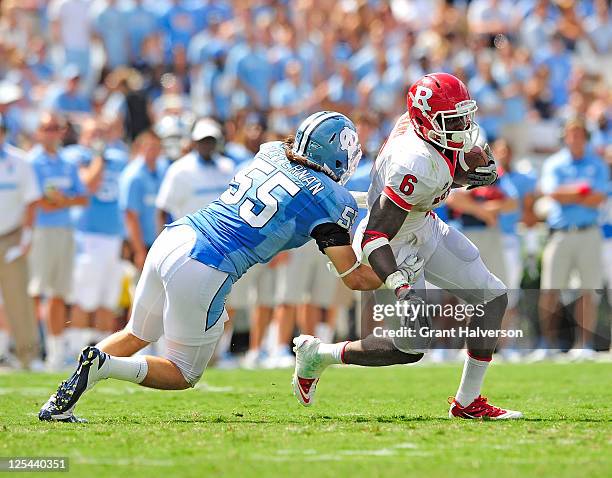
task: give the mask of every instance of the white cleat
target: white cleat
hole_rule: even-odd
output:
[[[263,368],[263,364],[265,360],[265,353],[261,351],[255,350],[249,350],[242,359],[240,363],[240,367],[249,370],[254,370],[258,369]]]
[[[596,357],[596,352],[591,349],[572,349],[567,352],[567,357],[568,361],[573,362],[577,362],[594,361]]]
[[[295,365],[295,369],[292,380],[292,384],[293,392],[299,402],[304,406],[311,406],[313,403],[317,385],[321,375],[326,366],[318,352],[319,347],[321,340],[315,337],[308,335],[301,335],[293,339],[294,346],[293,350],[296,354]]]
[[[558,359],[561,355],[560,350],[556,349],[548,349],[540,348],[535,350],[526,356],[525,359],[528,363],[534,363],[546,361],[553,361]]]
[[[294,367],[295,363],[295,358],[288,348],[285,350],[278,351],[271,355],[263,361],[263,368],[270,369],[276,369],[289,368]]]

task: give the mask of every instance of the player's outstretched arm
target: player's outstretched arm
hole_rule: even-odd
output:
[[[317,225],[311,232],[311,236],[316,242],[320,251],[328,256],[334,268],[337,275],[342,279],[346,286],[354,290],[373,290],[379,288],[382,284],[379,278],[370,267],[360,264],[351,246],[351,241],[349,231],[337,223],[328,222]]]
[[[398,293],[400,288],[408,284],[400,284],[401,275],[389,242],[399,231],[410,211],[400,208],[383,193],[372,205],[368,222],[362,243],[363,252],[371,266],[381,280],[385,282],[387,286]]]
[[[333,246],[325,248],[324,252],[330,260],[338,275],[343,281],[346,286],[353,290],[374,290],[379,288],[382,284],[382,282],[376,273],[368,266],[360,264],[350,244],[341,246]]]

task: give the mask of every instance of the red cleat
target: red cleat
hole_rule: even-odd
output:
[[[465,407],[461,406],[455,399],[454,397],[449,397],[450,408],[449,413],[449,418],[477,419],[491,420],[518,419],[524,417],[520,411],[507,410],[494,406],[488,402],[486,397],[478,396],[472,403]]]

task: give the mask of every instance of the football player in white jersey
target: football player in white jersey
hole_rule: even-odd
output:
[[[371,173],[372,182],[367,197],[369,214],[359,226],[353,245],[390,290],[376,292],[377,304],[388,304],[403,300],[415,304],[420,300],[415,291],[425,289],[425,281],[452,292],[469,304],[480,304],[484,313],[473,315],[469,325],[470,330],[499,331],[507,302],[506,287],[484,264],[476,247],[461,233],[438,218],[432,210],[445,201],[452,187],[460,187],[454,181],[455,167],[467,168],[463,155],[472,150],[478,137],[478,126],[474,119],[477,106],[465,86],[458,78],[446,73],[434,73],[423,77],[410,87],[407,99],[408,110],[398,121],[378,156]],[[392,337],[372,334],[359,341],[325,344],[311,336],[303,335],[293,340],[297,357],[293,383],[294,393],[302,405],[311,405],[321,373],[329,364],[340,363],[375,366],[411,363],[420,360],[427,347],[427,341],[406,337]],[[490,338],[467,338],[467,355],[458,391],[450,403],[449,417],[501,419],[520,418],[522,413],[493,406],[479,393],[497,341],[496,334]],[[468,171],[467,180],[469,188],[492,184],[497,178],[496,166],[489,149],[485,148],[489,160],[487,165]],[[396,330],[407,324],[406,317],[384,317],[387,328]],[[400,268],[414,271],[410,279],[400,272]],[[425,319],[417,318],[417,326]]]

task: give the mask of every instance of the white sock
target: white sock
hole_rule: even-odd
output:
[[[139,384],[144,380],[148,372],[148,365],[145,356],[123,357],[116,357],[107,354],[107,359],[101,369],[101,377],[105,379],[110,378],[127,381]]]
[[[226,355],[230,352],[231,345],[231,341],[233,336],[233,329],[225,330],[218,342],[216,348],[215,353],[215,357],[220,358]]]
[[[95,329],[91,329],[91,333],[90,338],[92,342],[97,344],[99,343],[111,334],[108,332]]]
[[[470,405],[480,394],[481,389],[485,374],[490,363],[490,361],[478,360],[468,355],[465,360],[461,381],[459,388],[454,399],[463,407]]]
[[[82,328],[71,327],[66,330],[64,334],[66,343],[66,347],[68,355],[72,358],[77,358],[83,348],[88,345],[88,329]]]
[[[316,336],[320,338],[324,342],[332,342],[334,337],[334,330],[326,323],[323,322],[316,325]]]
[[[47,363],[54,367],[62,367],[64,364],[65,344],[64,335],[62,334],[56,335],[48,334],[46,340],[47,357],[46,358]]]
[[[0,357],[4,357],[8,356],[9,348],[9,344],[10,338],[8,333],[4,330],[0,330]]]
[[[84,330],[86,331],[83,335],[83,340],[85,341],[85,345],[97,344],[98,343],[97,338],[97,331],[94,327],[89,327]]]
[[[344,363],[342,359],[343,359],[343,353],[345,346],[350,342],[348,341],[333,344],[329,344],[321,343],[318,349],[318,353],[322,360],[324,364],[328,365],[335,364],[340,364]]]

